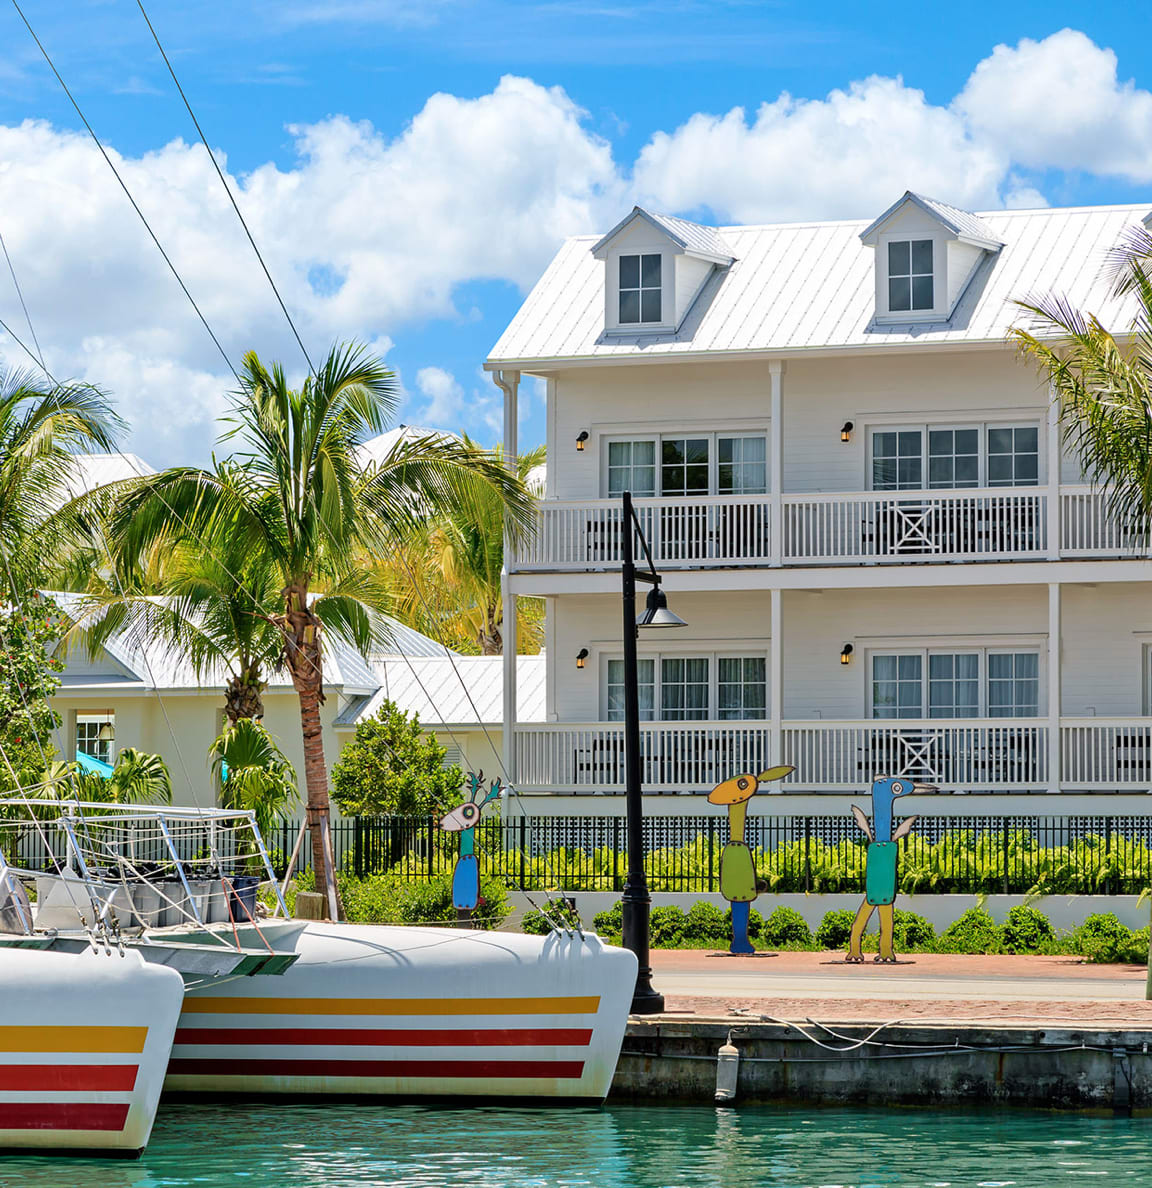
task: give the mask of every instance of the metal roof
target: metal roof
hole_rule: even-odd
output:
[[[637,206],[591,248],[594,254],[600,253],[621,230],[637,218],[642,218],[666,233],[675,243],[686,251],[715,259],[728,264],[733,257],[731,251],[716,229],[674,216],[666,215]]]
[[[1005,247],[980,266],[947,322],[915,324],[875,321],[874,251],[859,240],[868,223],[863,220],[719,228],[736,259],[729,269],[715,271],[677,333],[604,334],[604,266],[590,251],[598,237],[581,236],[565,242],[492,351],[487,365],[533,371],[568,362],[694,357],[749,353],[799,354],[810,350],[845,350],[1003,342],[1010,327],[1024,318],[1013,300],[1058,291],[1120,330],[1131,321],[1131,305],[1111,299],[1104,265],[1107,251],[1148,214],[1148,204],[1136,205],[983,212],[974,217]]]
[[[349,727],[376,714],[385,699],[390,700],[407,713],[418,715],[422,725],[431,728],[445,724],[463,729],[477,729],[481,726],[500,726],[503,718],[503,658],[499,656],[465,656],[449,658],[390,659],[376,664],[381,674],[381,686],[366,704],[350,705],[336,720],[336,725]],[[545,655],[517,656],[518,722],[541,722],[545,720]]]
[[[904,195],[866,228],[859,236],[864,243],[874,242],[874,235],[893,214],[908,202],[915,204],[959,237],[992,247],[1001,247],[1001,242],[979,216],[938,200],[907,190]]]

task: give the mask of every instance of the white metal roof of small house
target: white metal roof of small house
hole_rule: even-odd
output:
[[[367,440],[357,447],[357,458],[362,467],[379,464],[401,443],[407,443],[428,437],[441,437],[458,441],[458,435],[446,430],[421,427],[403,424],[395,427]]]
[[[370,699],[349,705],[336,719],[336,726],[352,727],[359,721],[372,717],[385,699],[393,701],[406,713],[418,715],[421,725],[431,729],[444,724],[465,729],[501,725],[503,717],[503,658],[499,656],[456,656],[450,659],[442,655],[438,658],[391,659],[377,663],[382,684]],[[518,722],[541,722],[545,720],[545,655],[517,656]]]
[[[487,366],[542,371],[567,362],[719,356],[752,353],[800,354],[812,350],[895,348],[916,344],[956,345],[1003,342],[1010,327],[1024,319],[1013,300],[1058,291],[1118,329],[1126,328],[1129,308],[1109,298],[1105,256],[1129,227],[1139,224],[1149,212],[1149,204],[983,212],[973,215],[982,231],[1005,245],[982,263],[948,321],[928,324],[875,323],[874,250],[859,240],[871,220],[724,227],[716,229],[736,259],[730,268],[715,271],[677,333],[604,334],[604,264],[591,254],[599,235],[567,239],[490,354]]]
[[[1002,243],[995,233],[979,216],[928,196],[908,191],[860,233],[862,241],[869,243],[874,235],[885,222],[908,202],[913,203],[932,216],[959,237],[992,247],[999,247]]]
[[[595,254],[608,245],[619,231],[637,217],[643,218],[665,231],[679,246],[690,252],[720,259],[727,263],[733,258],[733,254],[715,227],[711,227],[673,216],[646,210],[635,206],[632,211],[594,245],[592,250]]]
[[[103,486],[129,479],[156,474],[155,469],[137,455],[129,453],[74,454],[69,466],[69,473],[65,486],[68,496],[72,498]]]

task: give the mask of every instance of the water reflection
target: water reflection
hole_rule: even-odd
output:
[[[0,1157],[0,1185],[27,1188],[80,1184],[87,1188],[209,1188],[224,1184],[249,1188],[335,1188],[384,1184],[401,1188],[977,1188],[1047,1188],[1082,1177],[1152,1188],[1147,1147],[1148,1122],[1017,1113],[950,1113],[689,1107],[613,1107],[602,1109],[434,1108],[383,1104],[166,1105],[159,1116],[152,1144],[140,1163]]]

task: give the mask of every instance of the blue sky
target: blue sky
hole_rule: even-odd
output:
[[[499,436],[496,390],[477,372],[487,352],[564,235],[607,228],[637,200],[709,221],[873,216],[909,186],[970,207],[1152,200],[1152,47],[1133,31],[1131,5],[754,3],[657,0],[521,3],[469,0],[153,0],[148,8],[213,146],[219,150],[312,351],[340,337],[362,338],[386,353],[404,388],[398,419],[466,429],[488,442]],[[229,377],[91,147],[73,135],[79,123],[12,8],[0,5],[0,225],[52,369],[109,386],[133,424],[132,446],[157,465],[205,460]],[[125,158],[125,175],[232,356],[250,348],[298,367],[300,359],[226,207],[133,0],[27,0],[22,6],[101,136]],[[0,270],[0,314],[19,334],[22,317],[8,277]],[[543,439],[543,406],[528,394],[522,441]],[[19,350],[0,333],[0,355],[15,364]]]

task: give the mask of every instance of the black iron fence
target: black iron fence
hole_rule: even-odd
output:
[[[1152,816],[923,816],[900,845],[900,889],[905,893],[998,893],[1139,894],[1152,884]],[[579,817],[489,818],[476,827],[476,850],[482,875],[499,879],[509,888],[530,890],[621,891],[626,873],[627,826],[623,817]],[[754,851],[758,873],[765,891],[860,892],[863,888],[866,840],[848,816],[757,816],[747,821],[746,840]],[[391,872],[395,877],[415,881],[445,876],[456,857],[459,835],[441,832],[435,817],[350,818],[333,823],[334,856],[341,870],[360,877]],[[721,852],[729,837],[725,818],[688,816],[650,819],[645,822],[646,869],[651,891],[718,892]],[[300,825],[287,822],[268,839],[275,867],[283,873]],[[310,848],[306,841],[297,866],[310,866]]]

